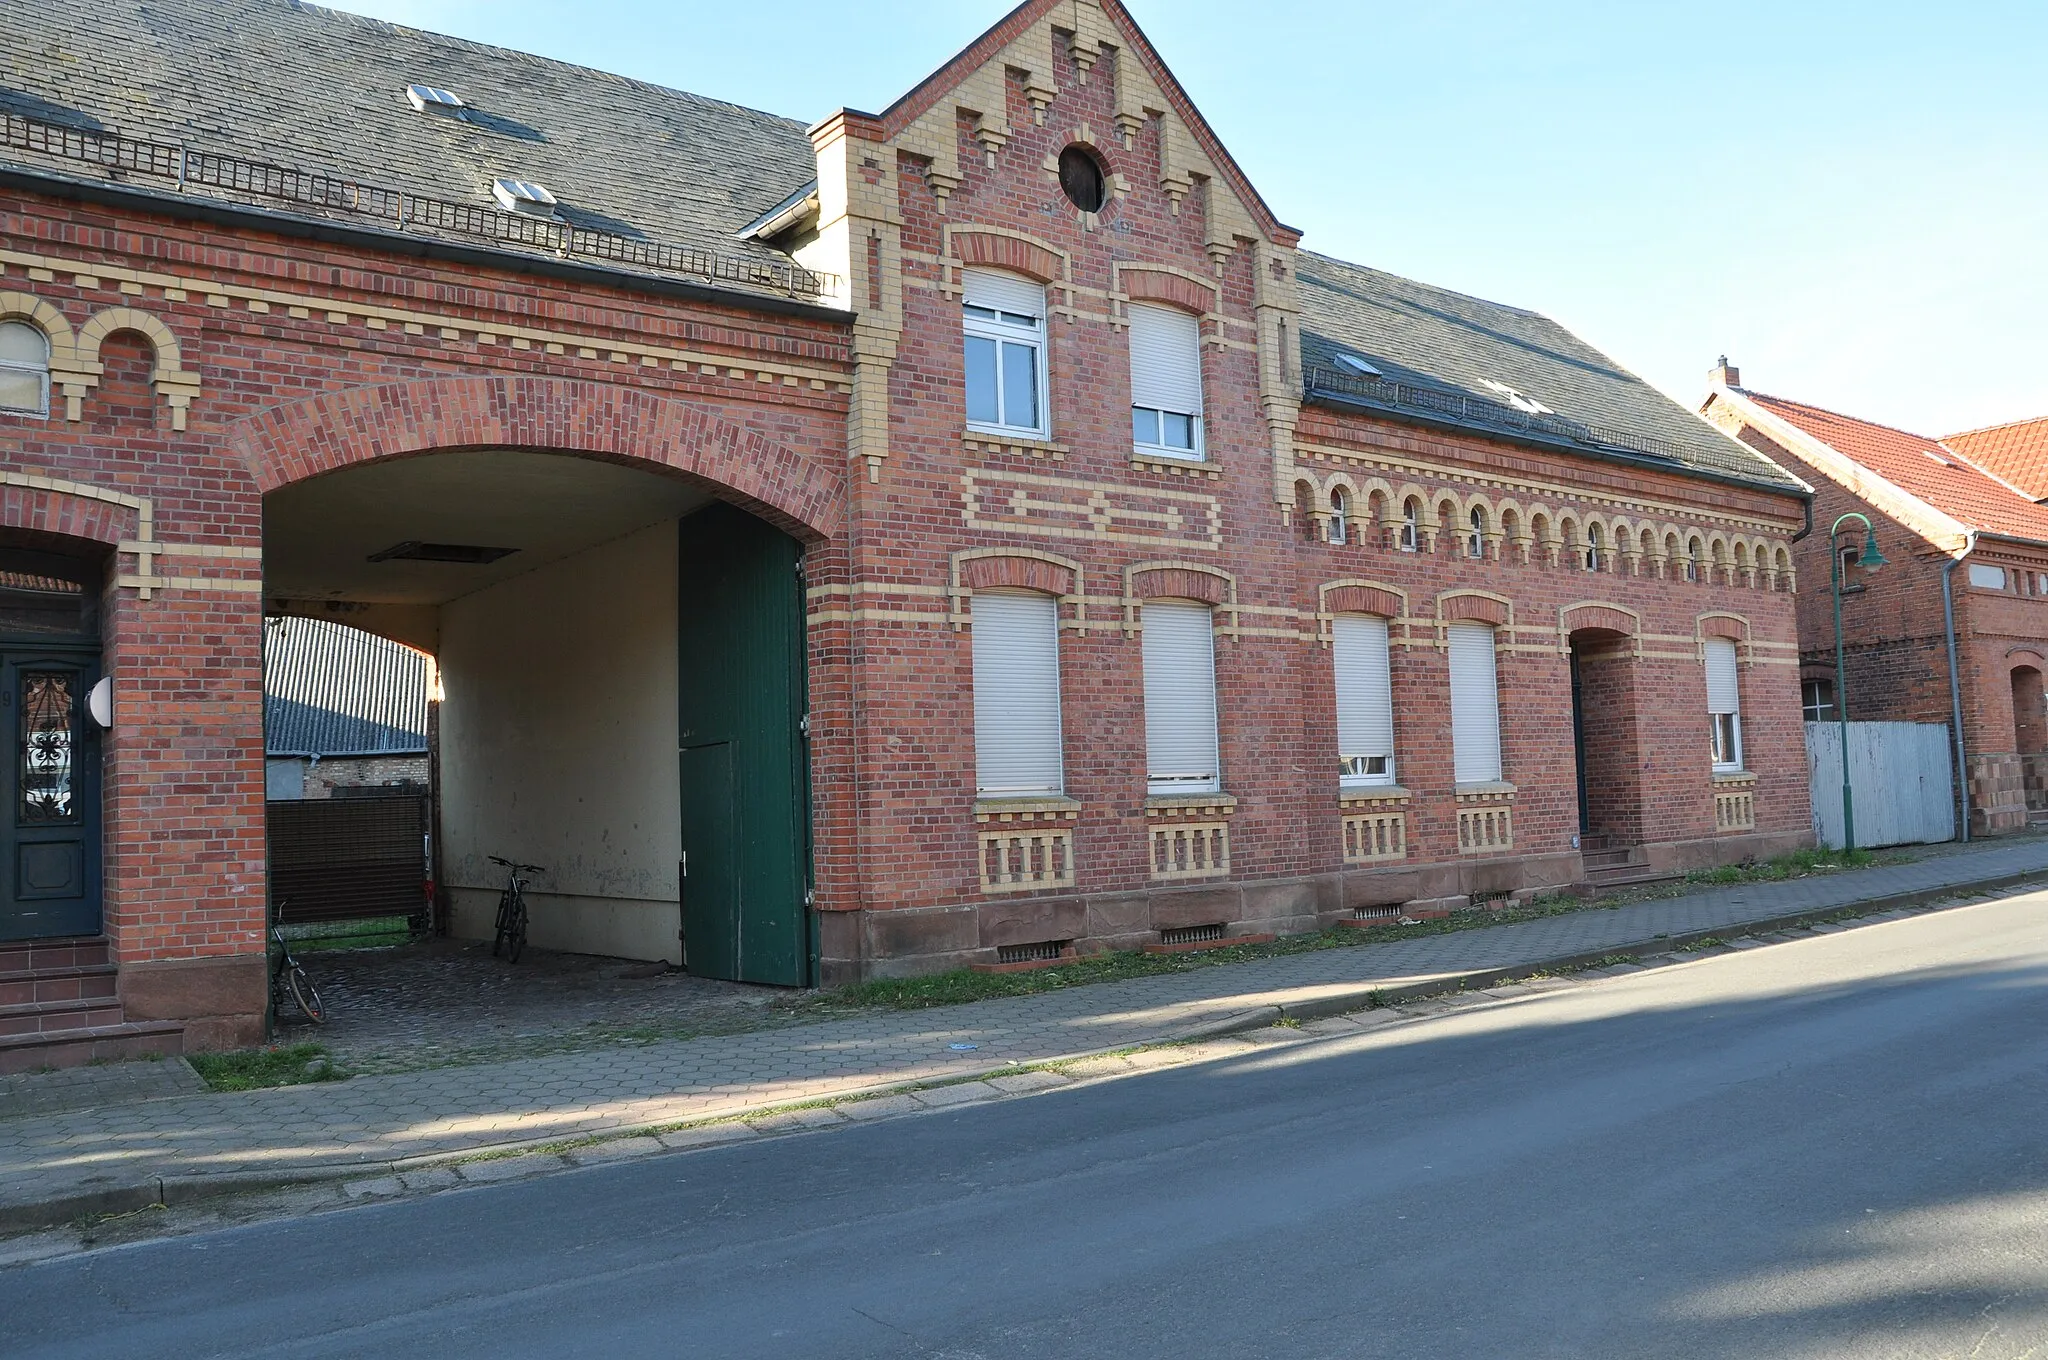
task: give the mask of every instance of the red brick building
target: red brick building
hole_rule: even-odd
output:
[[[1854,522],[1836,544],[1844,556],[1842,622],[1849,714],[1853,720],[1960,725],[1970,832],[1995,835],[2025,829],[2032,816],[2048,816],[2048,713],[2042,693],[2048,666],[2048,507],[2036,502],[2048,422],[2001,427],[1937,440],[1745,388],[1726,360],[1710,374],[1711,388],[1702,409],[1708,419],[1813,483],[1816,532],[1800,539],[1796,566],[1807,587],[1798,602],[1803,702],[1808,719],[1835,721],[1837,689],[1828,528],[1849,511],[1869,517],[1888,565],[1874,578],[1849,561],[1863,544]],[[2007,477],[2034,477],[2036,488],[2024,489]]]
[[[261,621],[266,614],[334,618],[431,653],[438,699],[439,876],[456,933],[489,935],[499,856],[535,861],[539,944],[674,959],[713,975],[802,984],[1208,934],[1302,929],[1382,909],[1446,907],[1774,851],[1810,838],[1798,705],[1792,555],[1807,489],[1545,318],[1301,251],[1116,0],[1026,3],[881,115],[844,111],[813,127],[576,67],[277,0],[88,0],[0,22],[6,204],[0,208],[0,516],[17,585],[9,676],[66,687],[28,734],[64,752],[66,842],[0,911],[5,959],[41,1043],[243,1043],[261,1031],[265,992]],[[29,971],[107,995],[90,1014],[34,992]],[[101,733],[75,697],[111,676],[112,726]]]

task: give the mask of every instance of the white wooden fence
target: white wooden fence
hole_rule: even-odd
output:
[[[1892,722],[1850,722],[1848,728],[1856,839],[1859,848],[1951,840],[1956,834],[1951,740],[1948,725]],[[1820,844],[1835,849],[1843,846],[1841,731],[1837,723],[1805,723],[1815,832]]]

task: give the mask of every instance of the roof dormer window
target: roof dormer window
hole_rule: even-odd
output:
[[[456,114],[466,108],[465,101],[451,91],[429,85],[416,83],[408,86],[405,91],[408,100],[417,111]]]
[[[498,177],[493,183],[492,192],[498,202],[509,211],[553,219],[558,200],[546,188],[536,182]]]
[[[1335,361],[1343,368],[1357,375],[1375,377],[1383,376],[1381,370],[1361,356],[1347,352],[1340,352],[1335,355]]]
[[[1554,410],[1535,398],[1527,395],[1509,385],[1493,380],[1483,380],[1484,385],[1496,392],[1514,408],[1532,414],[1555,414]]]

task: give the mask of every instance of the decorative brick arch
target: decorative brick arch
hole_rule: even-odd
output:
[[[1618,605],[1602,602],[1582,602],[1560,608],[1560,633],[1568,636],[1572,632],[1589,629],[1605,630],[1633,637],[1640,637],[1640,620],[1635,612]]]
[[[1167,304],[1200,316],[1221,310],[1220,291],[1214,284],[1193,277],[1186,272],[1170,266],[1133,262],[1120,262],[1115,267],[1116,282],[1129,300]]]
[[[962,225],[951,227],[946,234],[952,256],[963,266],[992,268],[1023,274],[1043,284],[1062,283],[1067,279],[1068,263],[1066,255],[1055,248],[1021,233],[1001,228]]]
[[[95,313],[79,330],[76,337],[77,378],[66,378],[67,420],[79,421],[80,388],[95,386],[105,369],[99,358],[104,340],[115,333],[132,332],[141,335],[152,349],[153,363],[150,380],[153,389],[169,404],[173,430],[186,430],[187,410],[202,386],[199,374],[184,369],[181,345],[167,324],[151,313],[127,306],[116,306]]]
[[[1439,621],[1446,624],[1455,621],[1483,622],[1499,627],[1513,627],[1512,603],[1502,596],[1480,591],[1451,591],[1438,596],[1437,609]]]
[[[1319,588],[1320,601],[1319,612],[1328,615],[1343,613],[1370,614],[1393,620],[1404,618],[1407,612],[1406,598],[1398,588],[1362,581],[1340,581],[1326,584]]]
[[[1696,652],[1703,661],[1705,656],[1704,641],[1710,637],[1724,638],[1736,644],[1739,662],[1746,664],[1753,660],[1750,638],[1751,634],[1749,620],[1744,616],[1730,612],[1708,612],[1696,616]]]
[[[674,472],[702,481],[724,498],[804,540],[830,539],[840,532],[845,512],[842,475],[693,403],[602,382],[502,375],[440,378],[359,388],[310,398],[257,413],[228,427],[228,442],[264,493],[325,473],[378,460],[462,449],[509,448],[565,453]]]

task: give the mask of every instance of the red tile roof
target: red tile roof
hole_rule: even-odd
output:
[[[1853,461],[1970,528],[2048,543],[2048,509],[1936,440],[1818,408],[1745,390],[1742,395]]]
[[[2048,416],[1945,436],[1941,443],[1964,454],[1983,467],[2017,486],[2029,496],[2038,499],[2048,498]]]

